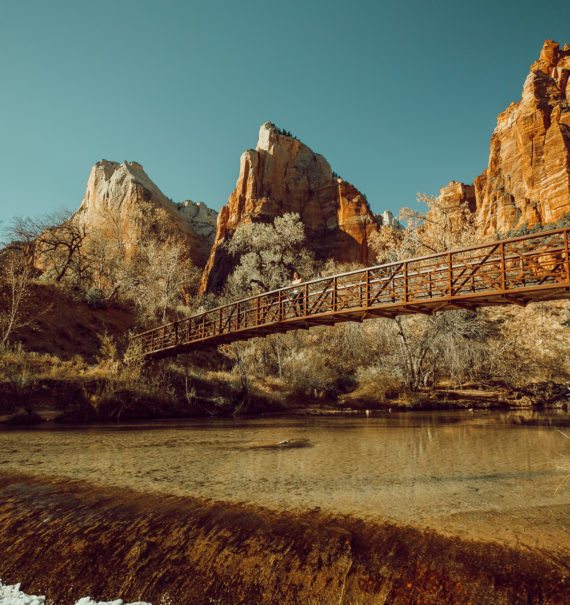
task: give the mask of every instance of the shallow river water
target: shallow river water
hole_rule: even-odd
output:
[[[453,527],[459,532],[475,514],[485,527],[489,538],[498,536],[491,520],[504,532],[505,518],[510,526],[510,538],[537,542],[536,533],[562,544],[569,536],[570,481],[562,483],[570,471],[570,429],[553,426],[523,426],[509,422],[508,414],[488,412],[424,413],[395,413],[366,417],[327,417],[200,420],[76,428],[5,429],[0,431],[0,470],[87,480],[94,483],[233,501],[245,501],[276,508],[317,508],[373,519],[388,518],[398,522]],[[275,447],[279,442],[297,440],[302,447]]]

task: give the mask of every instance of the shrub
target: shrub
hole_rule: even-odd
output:
[[[87,292],[85,297],[86,301],[90,308],[95,309],[101,308],[104,304],[105,299],[105,295],[104,291],[100,288],[96,287],[91,287]]]
[[[392,399],[397,398],[400,393],[406,390],[406,386],[403,379],[387,372],[384,368],[372,366],[373,367],[363,367],[358,369],[356,377],[358,385],[354,395],[361,398],[381,402]]]

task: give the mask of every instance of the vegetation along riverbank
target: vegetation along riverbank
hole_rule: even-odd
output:
[[[570,371],[568,309],[565,302],[535,303],[525,308],[491,309],[439,313],[432,317],[408,317],[404,323],[386,319],[293,332],[181,355],[174,359],[145,363],[129,350],[129,333],[138,323],[136,311],[128,303],[110,302],[94,308],[79,295],[54,284],[32,281],[26,284],[26,313],[16,333],[18,340],[6,340],[0,353],[0,421],[27,424],[53,420],[64,422],[102,422],[133,418],[212,416],[254,413],[349,413],[375,409],[520,408],[539,410],[545,407],[567,408],[569,399]],[[421,371],[422,381],[409,382]]]

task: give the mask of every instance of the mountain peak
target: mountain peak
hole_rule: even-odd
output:
[[[197,266],[201,266],[205,264],[213,240],[216,213],[202,205],[185,204],[179,206],[167,198],[147,174],[141,164],[132,161],[120,163],[103,159],[93,166],[87,184],[85,195],[75,217],[89,227],[90,231],[108,234],[115,232],[113,237],[123,240],[126,250],[132,253],[140,242],[145,226],[155,228],[157,220],[162,221],[165,227],[181,235],[188,245],[189,255]]]
[[[298,140],[288,131],[278,128],[274,123],[267,121],[260,126],[256,151],[266,151],[270,153],[273,153],[275,146],[282,144],[291,144],[292,141]],[[299,144],[302,145],[302,144],[299,140]]]
[[[467,203],[475,206],[478,230],[485,235],[560,221],[570,210],[570,47],[547,39],[541,49],[539,59],[532,64],[523,86],[521,101],[511,104],[498,117],[491,139],[488,167],[474,182],[474,187],[461,189],[461,184],[453,183],[441,190],[441,195],[462,204]]]
[[[251,222],[266,222],[288,213],[298,213],[304,225],[308,245],[320,259],[332,258],[342,262],[368,262],[368,238],[377,228],[377,223],[363,194],[350,184],[337,178],[327,160],[287,132],[279,129],[271,122],[266,122],[260,126],[258,143],[255,150],[247,150],[241,155],[239,176],[234,192],[230,195],[227,205],[221,209],[217,227],[216,237],[202,281],[201,291],[219,291],[235,265],[236,260],[228,255],[225,243],[229,241],[239,226]]]

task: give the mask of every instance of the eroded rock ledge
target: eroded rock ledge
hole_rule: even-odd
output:
[[[97,487],[84,483],[0,474],[0,576],[6,582],[21,581],[25,591],[45,594],[59,605],[70,603],[80,595],[89,594],[98,599],[117,598],[181,604],[279,603],[283,604],[374,603],[494,603],[563,603],[567,595],[567,567],[538,552],[522,552],[496,544],[447,538],[433,532],[388,524],[374,524],[348,517],[332,516],[316,511],[301,513],[277,512],[246,505],[221,503],[156,494],[143,494],[126,489]]]

